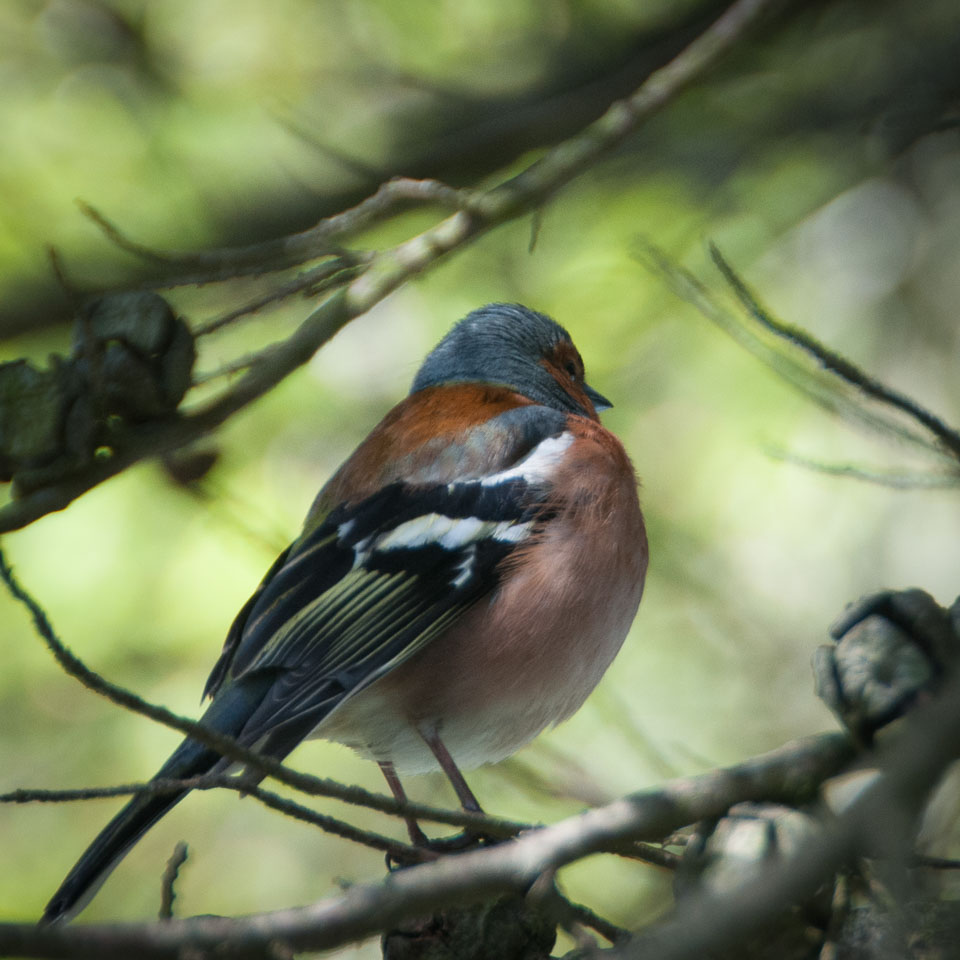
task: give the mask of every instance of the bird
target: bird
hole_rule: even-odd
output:
[[[568,332],[550,317],[520,304],[492,303],[475,310],[454,325],[422,362],[408,395],[390,411],[318,492],[298,538],[279,556],[233,622],[203,692],[211,701],[200,722],[269,757],[282,759],[308,736],[337,741],[378,762],[395,797],[406,799],[400,774],[443,770],[465,810],[481,810],[461,771],[501,760],[578,709],[611,664],[632,625],[642,596],[648,561],[648,545],[633,466],[620,440],[601,424],[598,413],[613,405],[585,381],[583,361]],[[105,826],[69,873],[43,912],[41,924],[68,921],[86,906],[106,877],[144,833],[190,791],[137,795]],[[187,737],[153,779],[185,779],[229,770],[231,764],[216,751]],[[429,843],[415,821],[407,820],[412,841]]]

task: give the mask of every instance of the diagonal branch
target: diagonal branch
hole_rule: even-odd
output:
[[[753,293],[725,259],[717,247],[712,242],[709,246],[711,258],[742,304],[760,325],[815,358],[823,368],[850,384],[869,397],[901,411],[932,434],[956,459],[960,460],[960,432],[950,427],[940,418],[908,396],[886,385],[819,341],[808,332],[795,325],[785,323],[772,316],[759,302]]]
[[[864,393],[854,393],[848,380],[832,372],[829,377],[811,370],[808,363],[774,343],[766,323],[757,330],[729,309],[691,273],[671,261],[662,251],[640,238],[635,247],[636,256],[644,266],[663,277],[675,294],[692,305],[706,317],[791,384],[829,412],[844,417],[885,437],[893,437],[948,465],[948,472],[956,470],[957,456],[938,435],[930,436],[930,425],[908,414],[909,421],[887,411],[885,402],[878,397],[880,404],[876,409],[864,403]],[[869,379],[866,374],[860,372],[861,379]],[[944,431],[955,433],[945,426]]]
[[[276,287],[259,297],[230,310],[196,327],[193,334],[198,338],[213,333],[242,317],[249,316],[266,307],[298,294],[315,297],[352,279],[365,268],[370,259],[370,254],[351,252],[350,254],[323,262],[317,266],[305,271],[290,281]]]
[[[18,529],[51,512],[62,509],[83,493],[145,457],[161,454],[200,438],[272,388],[301,365],[348,322],[361,315],[410,278],[432,267],[446,255],[462,248],[485,233],[536,208],[595,163],[713,66],[763,14],[783,0],[738,0],[671,62],[650,75],[632,96],[613,104],[604,115],[577,135],[555,147],[521,173],[484,193],[472,193],[467,205],[423,233],[374,255],[365,273],[330,296],[287,339],[263,351],[244,376],[207,403],[183,415],[139,428],[110,460],[98,461],[66,480],[38,490],[0,508],[0,532]]]

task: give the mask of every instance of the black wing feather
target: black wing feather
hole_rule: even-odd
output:
[[[287,551],[239,615],[207,687],[214,692],[224,683],[244,683],[271,675],[272,683],[240,734],[241,741],[253,745],[276,733],[284,743],[295,730],[301,737],[345,697],[365,687],[433,639],[499,583],[503,561],[537,532],[550,515],[548,486],[513,471],[501,478],[424,486],[393,483],[359,503],[341,504]],[[556,424],[551,422],[547,436],[557,436]]]

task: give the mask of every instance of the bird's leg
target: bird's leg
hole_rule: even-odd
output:
[[[381,770],[395,799],[400,803],[406,803],[408,799],[393,763],[389,761],[378,761]],[[416,820],[411,816],[404,814],[404,818],[411,841],[417,847],[429,847],[429,839],[419,826]]]
[[[439,735],[437,729],[432,727],[418,727],[418,731],[428,746],[453,787],[464,811],[482,813],[482,809],[455,762]],[[432,849],[438,851],[453,852],[474,846],[479,843],[495,842],[481,833],[468,828],[458,835],[429,842]]]
[[[418,728],[419,732],[453,786],[464,810],[483,813],[480,806],[446,747],[434,728]],[[452,837],[433,840],[427,837],[412,816],[404,816],[411,842],[416,846],[440,853],[458,851],[488,840],[481,834],[468,830]],[[377,761],[395,799],[402,804],[408,800],[406,794],[393,763],[389,761]],[[393,860],[388,855],[388,867]]]
[[[453,787],[464,810],[471,812],[483,813],[482,809],[452,757],[434,727],[418,729],[421,735],[434,755]]]

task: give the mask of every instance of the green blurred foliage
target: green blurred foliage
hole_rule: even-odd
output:
[[[920,585],[948,603],[958,589],[960,508],[956,491],[901,492],[823,475],[770,459],[770,444],[825,462],[901,464],[906,454],[828,419],[643,271],[630,251],[641,233],[707,276],[702,240],[714,239],[774,308],[952,421],[960,421],[956,391],[960,138],[932,67],[901,100],[888,97],[887,73],[911,76],[900,38],[909,37],[917,64],[938,63],[960,17],[946,0],[924,4],[818,3],[782,31],[759,39],[550,203],[539,219],[504,226],[396,293],[341,334],[300,371],[218,433],[219,462],[197,496],[174,486],[156,465],[143,464],[4,541],[5,550],[70,647],[102,674],[178,711],[191,713],[231,618],[298,526],[316,489],[407,387],[422,356],[455,319],[488,300],[517,300],[552,314],[571,330],[586,360],[590,381],[617,404],[603,419],[624,440],[641,476],[653,556],[646,597],[625,649],[586,708],[503,765],[474,772],[470,781],[489,811],[532,821],[551,821],[606,798],[738,759],[833,724],[812,693],[809,656],[844,603],[878,587]],[[430,143],[429,101],[524,95],[565,57],[596,60],[676,13],[678,4],[477,1],[462,3],[176,0],[9,0],[0,7],[0,299],[25,277],[46,276],[45,244],[57,246],[71,279],[84,288],[108,285],[130,265],[72,205],[82,196],[143,242],[189,250],[217,241],[227,213],[343,190],[359,176],[331,147],[379,168],[391,158],[400,127]],[[381,858],[226,794],[192,795],[138,845],[84,915],[90,920],[150,917],[158,906],[162,864],[180,837],[192,845],[176,900],[184,913],[241,913],[303,903],[383,873]],[[24,611],[1,593],[0,789],[105,785],[149,777],[178,739],[175,734],[104,702],[61,673],[33,633]],[[116,808],[116,800],[0,809],[0,916],[33,919],[75,857]],[[655,914],[669,896],[669,878],[649,867],[594,858],[564,876],[570,894],[628,925]],[[205,341],[199,363],[207,371],[288,332],[311,305],[295,301]],[[379,771],[339,746],[313,742],[294,753],[292,764],[380,790]],[[205,320],[268,285],[250,281],[172,293],[177,308],[191,320]],[[68,331],[56,326],[0,343],[0,360],[67,349]],[[397,240],[432,219],[419,212],[399,218],[365,239],[371,244]],[[454,802],[439,774],[410,782],[417,799]],[[397,825],[329,802],[322,809],[383,830]]]

